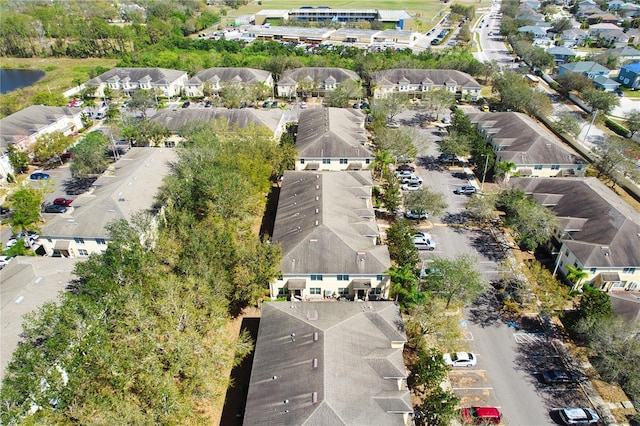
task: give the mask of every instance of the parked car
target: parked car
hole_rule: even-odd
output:
[[[415,176],[414,175],[413,171],[407,170],[400,170],[395,173],[399,180],[407,177]]]
[[[269,108],[269,107],[271,103],[270,101],[264,101],[262,105],[263,108]]]
[[[404,171],[415,172],[415,168],[413,166],[406,164],[402,164],[396,167],[396,171]]]
[[[20,233],[11,236],[11,238],[9,239],[5,245],[5,247],[10,247],[14,246],[17,242],[18,240],[23,239],[24,239],[24,235],[21,231]],[[39,238],[41,236],[34,231],[27,231],[27,238],[29,239],[29,243],[31,244],[35,244]]]
[[[35,180],[49,179],[50,177],[50,175],[42,172],[36,172],[30,175],[30,179]]]
[[[44,213],[64,213],[68,210],[66,206],[51,204],[47,205],[44,209]]]
[[[466,407],[461,410],[462,417],[465,423],[480,424],[489,424],[487,423],[499,424],[501,421],[501,414],[498,408],[494,407]]]
[[[7,266],[10,261],[11,261],[12,257],[6,256],[0,256],[0,269],[2,269],[6,266]]]
[[[461,194],[468,195],[473,194],[477,192],[477,188],[471,185],[467,185],[465,186],[458,187],[453,191],[457,194]]]
[[[472,353],[466,352],[458,352],[454,353],[446,353],[442,356],[446,365],[457,367],[466,367],[475,366],[477,362],[476,356]]]
[[[55,200],[54,198],[53,204],[56,205],[68,207],[72,204],[73,200],[72,199],[60,198],[56,198]]]
[[[424,220],[428,219],[428,215],[426,212],[422,212],[410,210],[407,210],[404,215],[406,219],[420,220]]]
[[[73,152],[67,151],[60,155],[60,157],[62,160],[66,160],[75,158],[75,154]]]
[[[404,177],[401,179],[401,183],[406,184],[417,183],[421,184],[423,183],[423,179],[417,176],[413,175],[408,177]]]
[[[542,377],[545,383],[550,384],[574,384],[579,382],[579,376],[575,373],[571,371],[565,370],[547,370],[542,373]]]
[[[300,102],[299,107],[301,109],[306,109],[307,107],[307,103],[305,102]]]
[[[439,161],[442,162],[448,163],[457,162],[458,160],[457,156],[453,154],[449,154],[443,153],[444,154],[440,154],[440,156],[438,158]]]
[[[277,101],[273,101],[272,103],[271,101],[270,107],[272,108],[276,108],[278,107],[278,103]]]
[[[188,108],[190,105],[191,104],[190,101],[187,101],[182,104],[182,108]]]
[[[412,183],[406,183],[401,186],[402,191],[414,191],[421,190],[422,188],[422,183],[420,182],[414,182]]]
[[[415,235],[413,242],[416,249],[421,250],[425,250],[432,251],[436,249],[436,244],[433,240],[430,234],[421,233]]]
[[[2,216],[7,215],[10,211],[10,209],[6,207],[2,206],[0,206],[0,216]]]
[[[207,100],[204,105],[205,108],[210,108],[212,106],[212,102],[209,100]]]
[[[354,103],[352,107],[354,108],[352,109],[360,109],[360,104],[356,103]]]
[[[566,408],[561,408],[558,413],[562,422],[566,425],[589,425],[597,423],[599,421],[599,417],[594,410],[588,407],[568,407]]]

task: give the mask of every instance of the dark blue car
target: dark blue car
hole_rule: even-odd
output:
[[[34,180],[49,179],[50,175],[45,173],[39,172],[37,172],[30,175],[30,179]]]

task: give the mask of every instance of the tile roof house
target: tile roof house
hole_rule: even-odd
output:
[[[334,90],[342,83],[349,80],[359,84],[360,78],[355,72],[341,68],[319,67],[303,67],[285,71],[277,83],[277,95],[280,97],[289,97],[302,96],[300,97],[314,96],[323,97],[326,93]]]
[[[272,298],[281,297],[320,299],[325,297],[370,298],[388,298],[389,278],[386,272],[391,265],[388,248],[380,243],[380,235],[371,199],[373,184],[371,173],[367,171],[331,171],[327,172],[287,171],[283,176],[272,239],[273,243],[281,245],[283,256],[280,266],[282,276],[271,284],[270,293]]]
[[[582,29],[576,28],[572,28],[562,32],[561,37],[566,47],[571,47],[575,46],[582,45],[588,36],[587,32],[583,31]]]
[[[591,61],[581,61],[579,62],[574,62],[560,65],[558,69],[558,74],[561,75],[572,72],[579,73],[583,75],[592,80],[598,76],[603,76],[608,77],[610,70],[603,66],[595,62]]]
[[[56,257],[86,257],[93,253],[105,252],[109,238],[106,227],[111,222],[122,219],[129,220],[133,214],[142,211],[155,211],[155,195],[164,178],[170,171],[170,163],[177,159],[176,150],[164,148],[132,148],[94,182],[90,191],[77,197],[67,213],[50,215],[41,231],[40,243],[47,254]]]
[[[147,90],[158,89],[163,97],[173,97],[181,94],[187,81],[188,77],[186,71],[158,68],[114,68],[86,82],[85,86],[96,86],[96,96],[100,97],[104,96],[104,89],[108,87],[113,90],[120,91],[127,95],[137,90]]]
[[[262,84],[269,88],[273,88],[274,82],[272,75],[269,71],[247,68],[225,68],[209,68],[198,73],[188,80],[185,84],[185,95],[191,97],[203,97],[205,86],[209,86],[210,91],[214,93],[220,92],[225,85],[238,85],[244,87],[249,87]]]
[[[0,120],[0,179],[6,178],[8,173],[14,173],[9,161],[7,149],[10,144],[22,151],[29,151],[41,135],[58,131],[68,136],[72,135],[84,127],[81,118],[83,111],[79,108],[45,106],[41,105],[33,105],[23,109]]]
[[[468,99],[474,101],[478,99],[481,87],[476,80],[469,75],[461,71],[445,69],[427,69],[397,68],[372,73],[371,79],[373,88],[373,94],[374,98],[382,98],[391,93],[407,93],[410,98],[421,98],[423,94],[430,90],[443,88],[453,93],[459,98]]]
[[[257,126],[264,126],[272,132],[275,140],[279,140],[286,128],[285,115],[282,110],[276,108],[259,110],[248,108],[238,109],[216,108],[189,108],[175,110],[161,109],[149,119],[166,127],[172,134],[178,134],[182,128],[190,122],[203,121],[207,122],[221,119],[226,121],[231,126],[237,126],[243,128],[253,124]]]
[[[412,424],[412,400],[406,384],[407,373],[402,354],[404,344],[407,340],[398,307],[392,302],[338,303],[321,303],[265,302],[262,307],[243,425],[249,426],[301,425],[406,426]]]
[[[584,281],[604,290],[640,291],[640,214],[596,178],[590,178],[553,178],[545,179],[511,178],[510,187],[520,189],[542,205],[551,208],[559,219],[561,226],[554,239],[555,251],[559,252],[558,269],[566,275],[568,264],[590,273]]]
[[[497,157],[496,162],[506,161],[514,163],[516,166],[514,170],[522,176],[541,177],[583,175],[588,165],[576,154],[566,149],[558,139],[552,133],[525,114],[513,112],[498,112],[496,113],[477,113],[468,115],[470,120],[475,126],[478,132],[492,147]]]
[[[547,53],[552,54],[556,63],[564,63],[575,57],[577,55],[575,51],[565,46],[555,46],[547,49]]]
[[[620,68],[619,74],[617,78],[620,83],[626,87],[634,89],[640,89],[640,61],[635,63],[628,64]]]
[[[315,108],[301,111],[298,122],[298,130],[296,140],[296,148],[298,152],[298,158],[295,166],[296,170],[357,170],[369,167],[375,157],[372,151],[366,146],[367,142],[364,125],[365,116],[360,110],[333,108]]]
[[[621,66],[628,63],[636,62],[640,61],[640,50],[638,50],[629,46],[623,46],[625,47],[615,48],[607,50],[607,53],[611,54],[619,58],[619,62]]]

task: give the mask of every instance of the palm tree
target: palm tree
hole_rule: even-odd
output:
[[[572,290],[578,290],[581,286],[582,281],[589,276],[588,272],[576,267],[572,265],[567,265],[567,271],[566,278],[570,281],[574,283]]]
[[[411,308],[424,302],[426,298],[425,294],[420,291],[418,286],[419,282],[411,265],[406,265],[401,268],[394,266],[391,267],[388,272],[391,279],[391,286],[392,294],[397,300],[402,308],[407,311]]]
[[[501,161],[496,164],[497,173],[498,177],[502,177],[505,182],[506,182],[511,174],[511,171],[516,168],[516,164],[512,162],[506,161]],[[517,173],[513,173],[514,176]]]
[[[390,151],[379,151],[375,153],[375,158],[372,164],[373,174],[374,179],[381,180],[384,174],[384,170],[387,169],[388,171],[388,165],[394,162],[394,160],[391,155]]]

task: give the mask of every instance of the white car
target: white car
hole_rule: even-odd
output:
[[[0,269],[2,269],[6,266],[8,265],[12,258],[7,256],[0,256]]]
[[[468,367],[476,365],[477,361],[475,354],[467,352],[458,352],[454,353],[446,353],[442,356],[446,365],[456,367]]]
[[[421,190],[422,188],[422,183],[418,182],[415,182],[411,183],[407,183],[402,185],[401,188],[402,191],[414,191]]]
[[[409,219],[418,220],[424,220],[428,219],[428,215],[426,212],[422,212],[410,210],[405,211],[405,218]]]
[[[592,409],[588,407],[567,407],[559,410],[559,415],[562,421],[566,425],[589,425],[597,423],[599,421],[599,417],[596,412]]]
[[[402,170],[396,172],[396,176],[401,180],[407,178],[414,177],[415,175],[412,171],[408,170]]]
[[[386,127],[391,128],[399,128],[400,126],[397,122],[393,121],[389,121],[386,123]]]
[[[423,183],[423,179],[417,176],[413,175],[408,177],[404,177],[401,179],[401,183],[405,184],[416,183],[422,184]]]

